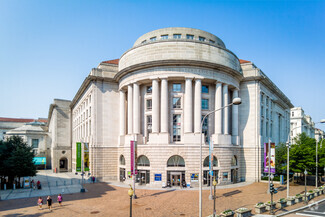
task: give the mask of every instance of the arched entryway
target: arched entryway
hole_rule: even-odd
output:
[[[231,163],[231,182],[233,183],[237,183],[238,181],[238,163],[237,156],[234,155],[232,158]]]
[[[59,164],[60,172],[67,172],[68,170],[68,162],[67,158],[64,157],[60,159]]]
[[[167,185],[169,182],[171,186],[181,186],[181,183],[182,185],[184,181],[186,185],[185,176],[185,170],[181,168],[183,168],[185,167],[185,163],[184,158],[178,155],[173,155],[168,159],[167,164],[168,169],[167,172]]]
[[[125,170],[125,159],[123,155],[120,155],[119,161],[120,171],[120,182],[121,182],[125,181],[126,177]]]
[[[150,162],[148,158],[144,155],[142,155],[137,158],[137,163],[138,173],[136,177],[136,183],[137,181],[140,185],[142,184],[146,184],[150,183]]]
[[[204,159],[203,166],[203,185],[205,185],[210,186],[211,179],[209,164],[209,156],[208,156]],[[219,171],[215,169],[218,167],[218,162],[216,157],[214,155],[213,157],[213,171],[212,182],[214,178],[218,183],[218,175]]]

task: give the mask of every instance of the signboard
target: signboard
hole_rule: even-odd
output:
[[[271,148],[270,153],[271,159],[269,160],[269,143],[264,143],[264,172],[268,173],[269,171],[269,163],[270,161],[270,165],[271,169],[270,172],[273,173],[275,173],[275,143],[270,143]]]
[[[34,157],[33,160],[35,165],[46,165],[46,157]]]
[[[137,174],[136,166],[137,150],[137,145],[136,141],[130,141],[130,149],[131,157],[130,155],[131,163],[131,175]]]
[[[213,141],[212,143],[210,139],[209,144],[209,173],[212,177],[213,175]]]
[[[77,172],[81,172],[81,154],[82,150],[81,148],[81,144],[82,143],[78,142],[76,144],[76,170]]]
[[[162,174],[156,174],[154,175],[155,179],[153,180],[157,181],[161,181],[162,179]]]
[[[89,171],[89,143],[84,143],[84,171]]]
[[[198,181],[199,175],[198,173],[194,173],[196,174],[191,174],[191,181]]]

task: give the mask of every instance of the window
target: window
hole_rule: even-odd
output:
[[[261,94],[261,103],[264,103],[264,96],[265,95]]]
[[[292,112],[292,118],[294,116],[294,112]]]
[[[168,35],[161,35],[161,39],[164,40],[164,39],[168,39]]]
[[[209,99],[202,99],[202,109],[204,110],[208,110],[209,108]]]
[[[209,86],[207,85],[202,85],[202,93],[209,93]]]
[[[146,93],[150,94],[151,92],[152,94],[152,86],[147,86]]]
[[[261,111],[261,116],[264,117],[264,108],[265,107],[261,106],[261,110],[260,113]]]
[[[179,114],[174,114],[173,117],[173,141],[181,141],[181,115]]]
[[[266,118],[269,118],[269,111],[270,110],[266,109]]]
[[[147,124],[146,122],[147,126],[147,136],[149,136],[149,133],[153,132],[152,131],[152,117],[153,116],[149,115],[147,117]]]
[[[199,41],[205,41],[205,37],[199,36]]]
[[[202,126],[202,133],[204,134],[205,142],[208,142],[208,137],[209,139],[208,134],[208,117],[206,118],[205,119]],[[205,116],[202,116],[202,121],[204,117]]]
[[[180,39],[181,38],[181,34],[173,34],[173,38],[176,39]]]
[[[139,157],[138,156],[137,162],[137,166],[150,166],[150,162],[148,158],[146,156],[142,155]]]
[[[188,39],[194,40],[192,39],[194,39],[194,35],[187,34],[186,37]]]
[[[182,86],[181,88],[181,84],[173,84],[173,90],[172,88],[173,92],[181,92]]]
[[[147,110],[151,110],[152,108],[152,99],[147,99],[146,102],[146,106]]]
[[[223,178],[222,176],[223,181],[227,181],[228,179],[228,172],[223,172]]]
[[[270,127],[270,136],[272,139],[273,135],[273,124],[271,122]]]
[[[269,137],[269,123],[270,122],[266,121],[266,135],[264,136]]]
[[[120,158],[120,165],[125,165],[125,159],[123,155],[121,155]]]
[[[207,156],[204,161],[203,166],[204,167],[209,167],[209,156]],[[217,159],[214,155],[213,157],[213,167],[218,167],[218,164]]]
[[[32,139],[32,148],[38,148],[39,144],[39,139]]]
[[[91,117],[91,107],[89,107],[89,117]]]
[[[185,167],[185,163],[184,159],[181,156],[175,155],[171,157],[170,157],[167,162],[167,167]]]
[[[260,133],[262,137],[263,135],[264,125],[264,121],[262,118],[261,122],[260,131],[261,129]]]
[[[270,105],[269,104],[269,98],[267,96],[266,101],[266,106]]]
[[[89,119],[89,135],[91,135],[91,121]]]
[[[174,97],[173,100],[173,108],[181,108],[181,98],[179,97]]]
[[[237,166],[237,157],[235,156],[232,157],[231,166]]]
[[[140,43],[142,44],[146,43],[146,40],[145,40]]]
[[[156,37],[152,37],[151,39],[150,37],[150,41],[156,41]]]
[[[211,43],[215,43],[215,41],[211,40],[208,41]]]

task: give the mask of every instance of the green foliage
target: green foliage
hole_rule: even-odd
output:
[[[9,138],[5,141],[0,141],[0,177],[4,177],[9,176],[9,183],[11,184],[13,179],[16,177],[32,176],[36,176],[36,167],[34,164],[33,159],[35,156],[33,152],[31,147],[26,144],[20,136],[14,136]]]
[[[277,145],[275,149],[275,158],[276,174],[283,174],[285,170],[286,172],[287,158],[287,148],[285,144],[283,143],[281,143]]]

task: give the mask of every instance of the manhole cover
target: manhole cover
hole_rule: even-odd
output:
[[[101,212],[99,211],[94,211],[90,212],[90,214],[97,214]]]
[[[147,208],[144,210],[151,210],[151,208]]]

